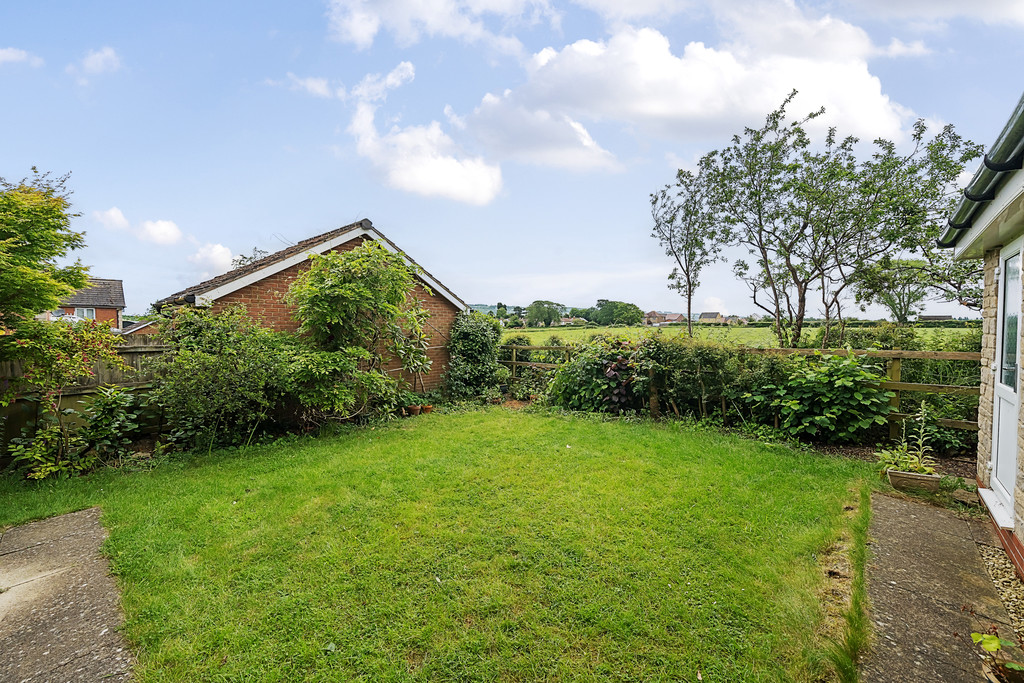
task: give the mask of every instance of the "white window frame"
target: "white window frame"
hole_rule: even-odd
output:
[[[92,320],[96,320],[96,309],[91,307],[83,308],[78,308],[76,307],[74,311],[74,315],[80,318]]]

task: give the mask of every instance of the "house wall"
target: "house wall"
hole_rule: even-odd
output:
[[[111,327],[120,328],[119,311],[113,308],[103,308],[87,306],[81,308],[95,308],[95,321],[109,323]],[[61,306],[65,314],[71,315],[75,313],[76,307]]]
[[[981,396],[978,420],[979,424],[977,470],[978,485],[989,487],[992,474],[990,468],[992,456],[995,373],[992,368],[996,360],[999,303],[999,277],[996,272],[1000,262],[1000,249],[995,249],[984,253],[984,292],[982,318],[982,349]],[[1012,533],[995,527],[997,534],[1019,576],[1024,577],[1024,401],[1019,401],[1019,412],[1017,424],[1017,470],[1014,489],[1014,528]],[[1018,344],[1024,343],[1024,329],[1020,329]],[[1018,393],[1022,378],[1018,377]]]
[[[977,468],[979,482],[988,488],[990,474],[989,465],[991,461],[995,373],[990,369],[995,361],[998,313],[998,282],[996,271],[999,261],[1000,250],[996,249],[984,254],[984,284],[982,322],[981,379],[978,421],[979,425]]]
[[[255,283],[242,288],[217,300],[211,308],[215,313],[237,304],[243,304],[251,316],[265,326],[280,331],[295,332],[300,324],[293,316],[294,308],[285,301],[286,293],[300,271],[308,268],[308,261],[304,261]],[[433,363],[430,373],[423,378],[425,390],[440,388],[442,374],[448,367],[449,355],[446,347],[452,325],[460,310],[457,306],[437,294],[429,295],[420,283],[414,291],[431,315],[426,327],[429,335],[429,347],[427,353]],[[360,237],[342,244],[332,251],[349,251],[359,245],[364,238]],[[388,364],[389,371],[401,375],[412,385],[414,377],[401,373],[396,364]]]

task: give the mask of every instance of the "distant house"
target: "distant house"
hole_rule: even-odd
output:
[[[687,320],[686,315],[679,313],[669,313],[664,315],[664,320],[663,324],[667,325],[670,324],[681,324],[686,323]]]
[[[71,296],[60,302],[59,307],[54,313],[60,312],[67,316],[75,316],[80,319],[86,319],[109,324],[111,328],[120,330],[122,326],[122,319],[125,303],[122,280],[112,279],[89,278],[87,286],[77,291]],[[54,319],[51,313],[48,319]]]
[[[561,317],[560,320],[559,325],[564,326],[583,325],[587,323],[587,319],[576,317]]]
[[[722,316],[720,312],[702,312],[699,316],[697,322],[700,323],[714,323],[718,324],[725,323],[726,319]]]
[[[280,331],[295,331],[300,323],[293,317],[294,308],[285,301],[286,293],[300,271],[308,268],[310,254],[352,250],[366,240],[374,240],[390,251],[401,253],[407,262],[418,267],[421,272],[415,294],[431,314],[427,327],[429,333],[428,356],[433,362],[432,370],[424,379],[425,389],[440,387],[440,379],[449,362],[447,344],[452,326],[458,314],[469,306],[432,275],[424,270],[372,225],[371,221],[364,220],[309,238],[282,250],[161,299],[153,305],[158,311],[185,305],[205,307],[218,311],[237,304],[243,304],[251,316],[265,326]]]
[[[648,326],[656,326],[664,323],[666,319],[664,314],[662,314],[656,311],[650,311],[645,314],[643,322],[643,325]]]

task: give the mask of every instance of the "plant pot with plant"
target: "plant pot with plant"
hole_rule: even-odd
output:
[[[909,441],[907,437],[907,420],[903,423],[901,440],[891,448],[883,449],[878,452],[878,466],[881,474],[886,475],[893,488],[903,491],[919,490],[934,493],[939,491],[941,476],[935,472],[936,461],[930,454],[931,449],[927,444],[927,433],[928,411],[926,403],[922,401],[920,408],[911,418],[915,426],[914,432]]]

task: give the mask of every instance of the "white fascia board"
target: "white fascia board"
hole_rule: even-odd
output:
[[[196,297],[196,306],[208,306],[225,296],[305,261],[310,253],[323,254],[358,237],[367,237],[374,240],[393,253],[402,253],[375,229],[358,228],[316,245],[308,251],[302,252],[267,266],[209,291]],[[422,273],[418,277],[426,283],[435,293],[439,293],[456,306],[462,308],[459,303],[460,299],[429,275]],[[403,258],[409,263],[410,259],[403,254]]]
[[[1024,232],[1024,207],[1020,201],[1024,193],[1024,171],[1016,171],[999,190],[995,197],[979,212],[967,234],[960,239],[954,250],[955,259],[981,258],[985,251],[1008,243]]]

